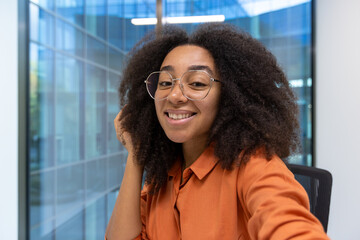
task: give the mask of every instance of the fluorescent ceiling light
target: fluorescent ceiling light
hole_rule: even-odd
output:
[[[203,16],[194,16],[174,17],[164,17],[162,23],[165,24],[173,24],[190,23],[194,23],[215,22],[221,22],[225,21],[225,16],[223,15],[207,15]],[[135,25],[153,25],[157,24],[157,19],[155,18],[133,18],[132,20],[131,18],[131,23]]]
[[[132,20],[131,18],[131,23],[134,25],[153,25],[157,24],[157,18],[133,18]]]

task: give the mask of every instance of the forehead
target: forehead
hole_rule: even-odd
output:
[[[192,45],[183,45],[174,48],[167,54],[163,62],[161,67],[167,66],[171,66],[175,71],[185,70],[194,65],[199,65],[208,66],[211,70],[215,71],[215,65],[214,60],[210,52],[206,49],[198,46]]]

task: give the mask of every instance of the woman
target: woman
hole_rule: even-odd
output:
[[[190,37],[182,29],[167,26],[156,39],[153,32],[146,37],[134,48],[120,87],[121,102],[126,105],[114,121],[119,139],[129,152],[121,188],[106,233],[107,239],[297,239],[328,239],[320,223],[309,211],[308,199],[305,191],[296,181],[281,159],[296,151],[298,146],[298,136],[297,107],[294,96],[285,77],[272,54],[253,38],[231,26],[224,24],[203,24]],[[145,172],[145,186],[140,194],[143,172]]]

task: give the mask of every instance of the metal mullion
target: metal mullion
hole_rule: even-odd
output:
[[[56,85],[57,79],[56,79],[57,61],[56,56],[57,52],[52,50],[56,49],[57,40],[56,27],[56,22],[54,18],[53,24],[55,36],[54,38],[53,45],[56,46],[52,49],[51,49],[53,53],[53,74],[52,72],[53,84],[52,88],[53,94],[53,105],[52,112],[54,117],[53,118],[53,128],[52,128],[54,139],[54,152],[53,156],[54,164],[55,168],[57,165],[57,155],[56,136],[56,106],[57,106],[56,102],[57,98]]]
[[[110,187],[106,192],[106,194],[108,194],[114,191],[118,191],[120,189],[121,183],[118,184],[118,185]]]
[[[126,31],[125,15],[126,10],[125,12],[126,3],[125,5],[124,1],[126,0],[122,0],[123,7],[122,8],[122,33]],[[126,49],[126,41],[125,34],[121,34],[122,38],[123,37],[122,41],[122,45],[123,49]]]
[[[91,162],[96,161],[103,158],[108,158],[121,155],[121,152],[118,152],[118,153],[103,155],[104,156],[94,158],[87,160],[87,162]],[[82,161],[80,160],[78,161],[56,166],[58,170],[68,167],[82,164]],[[51,167],[41,170],[36,170],[31,172],[30,174],[31,176],[34,175],[42,173],[50,172],[54,170],[55,168],[55,167]]]
[[[113,48],[123,54],[126,55],[127,53],[121,49],[114,45],[101,38],[98,37],[90,33],[86,33],[91,37],[92,37],[96,40],[101,42],[106,45],[111,46],[109,47]]]
[[[315,149],[316,149],[316,137],[317,139],[316,130],[316,114],[317,110],[316,95],[316,88],[317,84],[316,77],[316,65],[315,67],[316,61],[316,30],[315,32],[316,26],[316,0],[312,0],[310,4],[311,11],[310,15],[311,25],[311,40],[310,45],[311,43],[310,50],[311,48],[310,61],[311,68],[310,72],[312,80],[311,91],[311,106],[312,104],[311,113],[311,158],[312,156],[311,166],[315,167],[317,162],[317,157]]]
[[[53,102],[54,106],[53,107],[53,137],[54,135],[53,144],[54,142],[53,149],[53,158],[54,164],[53,162],[54,174],[54,188],[53,192],[54,196],[53,200],[54,208],[53,207],[54,213],[53,217],[54,216],[53,228],[54,234],[53,236],[56,240],[56,235],[57,227],[56,229],[57,209],[57,205],[58,187],[57,189],[58,183],[58,172],[57,163],[58,159],[57,159],[56,128],[56,99],[57,95],[56,90],[56,81],[57,83],[56,74],[56,66],[57,60],[56,58],[57,52],[53,50],[56,49],[57,40],[56,27],[56,17],[53,22],[54,26],[54,31],[55,35],[53,45],[54,43],[55,48],[50,50],[54,51],[53,52],[53,98],[54,96]],[[56,6],[54,6],[54,9],[56,9]]]
[[[157,37],[161,37],[160,36],[162,29],[162,17],[163,19],[162,12],[162,0],[156,0],[156,16],[157,20],[156,29],[156,33]]]
[[[105,67],[102,65],[97,63],[75,55],[73,55],[65,51],[57,49],[48,45],[41,43],[37,41],[32,40],[29,42],[35,43],[41,46],[49,49],[57,53],[61,53],[61,54],[75,59],[86,63],[87,64],[94,66],[103,70],[111,72],[118,75],[121,75],[121,72],[117,71],[107,67]]]
[[[86,199],[87,201],[86,194],[87,187],[86,180],[87,176],[86,166],[87,162],[86,151],[86,101],[86,87],[87,65],[87,44],[88,32],[86,31],[87,27],[87,20],[86,22],[87,14],[87,0],[84,1],[83,10],[83,25],[85,30],[84,33],[84,56],[83,56],[85,61],[83,66],[84,70],[83,75],[83,80],[82,84],[83,90],[83,100],[82,113],[84,124],[82,124],[83,138],[83,158],[82,160],[84,173],[83,171],[83,189],[84,187],[83,205],[84,213],[82,214],[83,222],[83,232],[85,237],[86,235]]]
[[[83,67],[82,82],[81,86],[82,92],[82,97],[83,101],[82,102],[82,106],[80,109],[82,118],[83,124],[81,124],[82,132],[82,147],[81,151],[82,156],[81,157],[84,162],[86,158],[86,79],[87,71],[86,73],[88,61],[87,58],[87,31],[84,32],[83,44],[84,48],[83,49]],[[86,31],[86,0],[85,0],[83,6],[83,26]]]
[[[18,50],[17,54],[18,62],[18,119],[22,121],[18,121],[18,216],[18,240],[25,240],[29,239],[30,233],[30,190],[30,183],[29,150],[30,108],[29,100],[30,98],[30,76],[29,66],[30,64],[29,41],[30,24],[29,21],[30,17],[29,10],[29,1],[17,0],[18,7],[17,11],[18,29]]]
[[[89,199],[89,203],[93,203],[95,202],[103,196],[108,194],[115,190],[119,190],[117,189],[121,186],[119,184],[118,186],[112,187],[100,193],[96,196]],[[55,221],[56,217],[54,216],[53,216],[37,224],[28,229],[34,229],[38,227],[42,224],[52,222],[50,221]],[[67,213],[72,212],[75,210],[73,209],[78,209],[81,205],[82,204],[78,204],[68,209],[60,214],[61,215]]]
[[[109,18],[108,20],[109,13],[108,8],[109,8],[108,4],[108,0],[105,0],[105,41],[108,45],[109,39]]]
[[[56,221],[56,216],[53,216],[49,218],[44,221],[38,223],[31,227],[31,229],[34,229],[40,226],[42,225],[40,224],[48,223],[52,221]],[[72,207],[63,212],[62,211],[60,215],[63,215],[64,213],[73,212],[73,210],[78,208],[82,205],[80,204],[76,205],[74,206],[76,207]],[[56,231],[56,226],[54,229],[54,231]],[[54,234],[55,238],[57,237]],[[53,225],[55,226],[57,225]]]
[[[108,101],[108,93],[107,95],[108,89],[109,73],[108,69],[110,69],[109,65],[110,63],[110,55],[109,46],[107,43],[106,48],[106,63],[107,71],[105,72],[106,76],[105,79],[105,87],[104,91],[105,97],[105,132],[106,130],[105,137],[105,155],[107,154],[108,146]],[[105,7],[106,8],[105,13],[105,37],[108,41],[109,40],[109,36],[108,17],[108,0],[106,0]]]
[[[108,120],[108,106],[109,102],[108,93],[109,73],[109,71],[106,71],[105,95],[106,106],[105,123],[105,150],[106,156],[108,152],[108,141],[109,137]],[[106,8],[105,13],[106,17],[105,26],[105,31],[107,43],[109,42],[109,29],[110,31],[109,24],[109,0],[106,0]],[[105,160],[105,176],[104,174],[105,180],[105,190],[107,190],[109,184],[108,181],[109,171],[108,173],[109,166],[109,162],[108,157],[106,157]],[[104,196],[105,202],[105,227],[107,224],[108,215],[107,211],[108,207],[108,203],[107,199],[108,195],[106,193],[102,196]],[[106,52],[107,57],[106,58],[108,70],[110,68],[109,65],[110,58],[109,53],[109,45],[107,45]]]

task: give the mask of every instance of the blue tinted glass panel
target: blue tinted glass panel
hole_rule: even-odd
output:
[[[268,13],[261,14],[259,17],[259,40],[263,42],[276,57],[280,65],[284,70],[295,93],[298,95],[299,101],[298,101],[300,113],[299,119],[301,128],[302,154],[293,156],[290,159],[291,162],[300,164],[311,165],[312,157],[312,138],[311,134],[312,128],[312,103],[311,64],[311,3],[300,4]]]
[[[82,27],[84,26],[84,0],[70,0],[72,1],[66,0],[56,0],[56,12],[64,18],[74,24],[78,25]]]
[[[123,151],[123,152],[117,155],[112,155],[114,156],[109,157],[108,162],[108,188],[120,187],[121,182],[123,177],[127,155],[127,151]]]
[[[122,70],[123,64],[125,60],[125,52],[123,52],[117,49],[110,47],[109,48],[109,67],[115,70],[120,72]]]
[[[37,6],[33,4],[30,4],[30,39],[49,46],[53,47],[54,45],[54,17],[44,11]]]
[[[56,109],[55,113],[56,125],[55,130],[56,128],[56,150],[57,164],[59,165],[67,163],[76,162],[80,160],[80,142],[81,124],[80,120],[81,110],[81,90],[83,86],[83,63],[77,60],[57,54],[56,59]]]
[[[102,194],[103,194],[106,188],[106,178],[103,177],[106,176],[106,159],[98,159],[100,160],[90,161],[86,163],[86,183],[87,189],[86,194],[86,198],[89,199],[96,197],[97,197]]]
[[[108,127],[108,140],[107,138],[108,146],[108,150],[107,148],[108,153],[114,153],[119,152],[122,148],[120,143],[117,139],[116,134],[114,127],[114,120],[120,110],[119,107],[119,103],[118,90],[120,83],[120,75],[115,74],[110,72],[108,75],[107,95],[108,101],[108,123],[107,121]]]
[[[106,205],[105,196],[103,196],[87,206],[85,210],[85,217],[86,215],[85,224],[86,240],[99,240],[104,238],[107,221],[106,216]]]
[[[71,211],[66,212],[56,218],[56,230],[55,239],[58,240],[84,240],[84,210],[80,208],[76,208]]]
[[[109,36],[111,36],[112,41],[118,42],[119,44],[115,43],[114,45],[119,46],[117,45],[121,44],[121,49],[125,51],[129,51],[144,35],[150,31],[155,29],[155,25],[136,26],[131,23],[131,18],[150,17],[156,17],[156,0],[151,0],[142,2],[136,1],[124,1],[123,8],[120,9],[123,11],[116,16],[125,18],[121,23],[120,19],[115,19],[115,21],[109,23],[111,27],[109,30]],[[117,14],[111,12],[110,15],[113,16]],[[163,1],[164,5],[166,5],[168,1]],[[115,28],[115,32],[110,32]],[[120,27],[119,24],[122,24]]]
[[[35,170],[53,166],[54,162],[54,87],[53,74],[54,54],[51,50],[41,47],[36,44],[30,44],[30,91],[29,116],[30,114],[29,123],[29,164],[30,170]]]
[[[37,225],[36,225],[30,229],[30,239],[35,240],[54,240],[55,238],[54,225],[54,221],[48,221]]]
[[[105,66],[106,64],[106,48],[105,44],[90,36],[88,36],[87,39],[87,59],[101,65]]]
[[[103,39],[107,38],[106,37],[106,6],[105,0],[87,0],[86,5],[86,28],[88,32]]]
[[[49,10],[53,10],[54,8],[54,0],[32,0],[30,1],[40,6]]]
[[[79,30],[72,25],[71,25],[60,20],[56,20],[56,48],[60,50],[79,57],[83,57],[84,55],[84,33]]]
[[[48,221],[54,214],[54,205],[55,201],[54,194],[54,171],[48,171],[43,173],[38,173],[30,175],[30,226],[35,227],[39,224],[43,222]]]
[[[109,1],[108,6],[108,41],[113,45],[119,48],[120,49],[124,49],[125,34],[126,28],[125,30],[124,5],[119,1]]]
[[[86,115],[85,113],[86,123],[85,125],[86,129],[86,158],[88,159],[100,156],[105,153],[106,135],[106,118],[103,116],[106,116],[106,97],[105,93],[106,81],[106,72],[103,70],[94,66],[87,65],[86,76]]]
[[[147,33],[155,29],[155,27],[154,25],[142,26],[136,26],[131,23],[131,19],[127,19],[125,23],[125,26],[126,32],[123,33],[125,37],[124,42],[123,48],[121,48],[125,51],[130,51],[135,44]]]
[[[56,215],[62,214],[67,211],[70,211],[72,208],[80,206],[84,200],[84,195],[85,191],[84,186],[84,168],[82,164],[78,165],[72,165],[67,167],[61,168],[57,170],[57,194],[56,196],[57,200]]]

